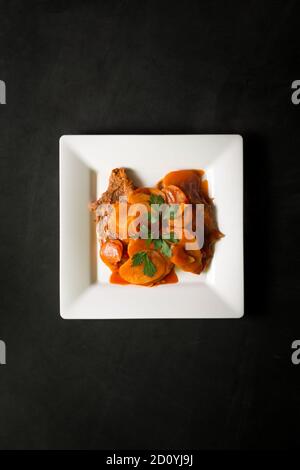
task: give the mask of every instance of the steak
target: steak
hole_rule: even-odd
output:
[[[126,173],[126,169],[122,168],[117,168],[112,170],[109,180],[109,184],[107,189],[98,200],[94,201],[90,203],[90,210],[95,211],[100,204],[112,204],[118,202],[121,196],[128,196],[135,188],[133,183]]]

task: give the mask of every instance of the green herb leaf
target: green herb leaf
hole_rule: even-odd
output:
[[[132,258],[132,266],[137,266],[143,264],[144,264],[144,266],[143,270],[144,274],[150,277],[154,277],[153,276],[156,272],[156,268],[154,264],[151,260],[148,255],[146,251],[141,251],[136,253],[135,253]]]
[[[155,266],[151,260],[148,255],[146,255],[144,265],[144,274],[150,277],[153,277],[157,270]]]
[[[145,256],[146,258],[147,254],[145,251],[141,251],[136,253],[135,253],[132,258],[132,266],[136,266],[141,265],[145,260]]]
[[[165,240],[161,240],[162,244],[161,242],[161,253],[166,256],[169,257],[171,257],[172,253],[171,247],[169,245]]]
[[[154,247],[156,250],[160,250],[162,245],[162,240],[160,239],[154,239],[153,242],[154,243]]]
[[[162,196],[153,194],[151,194],[150,197],[149,201],[151,205],[154,204],[161,205],[165,203],[165,202]]]
[[[175,236],[174,232],[170,232],[170,239],[169,239],[171,243],[178,243],[179,241],[179,240],[175,238]]]

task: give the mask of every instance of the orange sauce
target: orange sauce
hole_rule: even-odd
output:
[[[118,271],[113,271],[110,277],[110,283],[114,284],[125,285],[129,284],[129,282],[128,282],[121,277]]]
[[[173,284],[178,282],[178,277],[174,269],[172,269],[169,274],[168,274],[157,284]]]

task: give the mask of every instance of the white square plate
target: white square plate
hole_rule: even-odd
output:
[[[240,318],[244,312],[243,259],[243,141],[240,135],[68,135],[60,138],[60,315],[66,319],[185,318]],[[211,196],[215,199],[219,228],[226,236],[216,244],[215,254],[209,271],[199,276],[188,273],[179,272],[179,283],[151,288],[131,285],[122,286],[109,284],[109,272],[97,255],[96,227],[88,208],[88,203],[100,195],[107,187],[111,170],[117,167],[125,167],[132,171],[136,181],[145,186],[152,186],[168,172],[178,169],[205,169]]]

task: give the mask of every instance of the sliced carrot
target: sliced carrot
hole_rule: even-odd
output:
[[[143,285],[151,285],[155,283],[164,277],[167,273],[167,267],[168,269],[167,263],[163,257],[158,252],[149,250],[147,253],[155,267],[156,271],[154,275],[150,277],[144,273],[144,264],[133,266],[131,258],[120,267],[119,272],[120,276],[126,281],[132,284]]]
[[[170,204],[188,203],[188,199],[183,191],[178,187],[174,185],[170,185],[163,188],[162,191],[164,194],[166,198],[167,203]]]
[[[171,261],[173,263],[184,271],[190,272],[195,274],[199,274],[203,271],[202,260],[202,255],[201,250],[185,250],[184,244],[180,243],[178,245],[174,245],[173,247]]]
[[[101,259],[107,264],[110,265],[114,265],[120,262],[122,258],[123,250],[123,245],[121,241],[119,240],[109,240],[101,244],[100,255]]]
[[[146,240],[144,239],[131,239],[128,244],[128,253],[129,257],[131,257],[136,253],[140,251],[144,251],[148,249],[149,248],[146,243]]]

